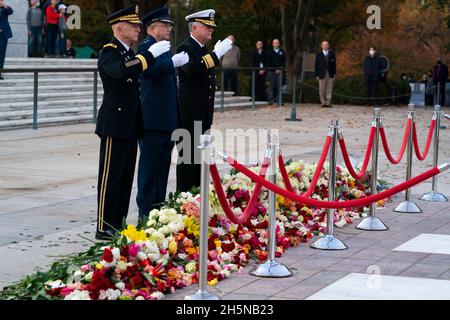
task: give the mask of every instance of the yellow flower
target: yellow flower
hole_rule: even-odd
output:
[[[217,248],[221,247],[221,241],[217,239],[215,240],[214,241],[214,242]]]
[[[96,266],[97,269],[99,270],[103,269],[103,266],[99,263],[97,263]]]
[[[199,237],[199,233],[200,233],[199,229],[199,225],[195,217],[186,217],[185,221],[185,225],[187,229],[188,234],[192,234],[196,237]]]
[[[144,230],[138,231],[137,230],[135,226],[130,224],[130,225],[127,226],[127,229],[122,231],[121,234],[122,235],[130,239],[130,241],[134,241],[135,242],[140,241],[144,241],[148,240]]]
[[[218,279],[216,278],[208,282],[208,285],[213,286],[214,286],[218,283]]]
[[[178,249],[177,244],[177,242],[173,241],[171,242],[170,242],[168,247],[169,251],[169,252],[171,255],[175,255],[176,254]]]
[[[350,178],[348,184],[350,188],[354,188],[355,186],[355,180],[351,179]]]

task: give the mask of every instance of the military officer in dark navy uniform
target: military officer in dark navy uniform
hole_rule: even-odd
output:
[[[143,117],[144,137],[139,140],[140,155],[138,173],[138,188],[137,201],[140,219],[146,218],[151,210],[159,208],[165,199],[174,143],[171,138],[172,132],[179,127],[179,113],[178,106],[176,68],[186,64],[189,60],[188,54],[184,52],[172,56],[172,52],[167,52],[157,58],[154,64],[150,65],[141,75],[141,102]],[[161,41],[170,40],[171,31],[174,24],[167,7],[163,7],[149,13],[143,17],[142,21],[147,32],[147,36],[138,48],[138,54],[147,51],[150,46]]]
[[[217,41],[214,50],[211,54],[206,45],[212,38],[213,31],[216,26],[214,18],[215,10],[205,10],[185,17],[189,27],[190,36],[178,46],[177,52],[188,52],[190,61],[179,70],[179,91],[181,127],[190,133],[190,148],[184,148],[185,142],[178,144],[180,162],[177,166],[177,191],[188,191],[194,187],[200,187],[200,153],[198,149],[200,135],[211,128],[213,118],[216,83],[214,68],[219,62],[221,58],[232,46],[232,41],[227,38],[223,41]]]
[[[116,230],[121,230],[122,220],[127,217],[135,167],[137,148],[137,139],[142,133],[142,125],[139,90],[139,74],[150,66],[155,64],[155,58],[170,50],[170,43],[166,41],[156,44],[140,54],[135,55],[130,47],[133,43],[137,42],[140,30],[140,22],[136,6],[118,11],[107,18],[113,30],[114,36],[110,43],[106,44],[100,54],[98,61],[98,68],[103,83],[104,93],[103,102],[99,111],[95,133],[101,138],[98,183],[98,210],[96,239],[103,240],[111,238]]]

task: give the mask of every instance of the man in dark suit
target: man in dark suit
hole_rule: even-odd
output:
[[[8,39],[12,38],[12,33],[8,19],[9,15],[13,14],[13,9],[4,2],[4,0],[0,0],[0,70],[4,67],[6,52],[8,41]],[[0,80],[4,80],[1,74],[0,75]]]
[[[322,52],[317,53],[315,61],[315,72],[316,78],[319,82],[319,93],[321,102],[323,107],[332,107],[331,103],[332,97],[333,87],[336,74],[336,56],[334,52],[329,49],[329,43],[325,40],[322,44]]]
[[[171,138],[172,132],[179,127],[179,112],[178,108],[176,68],[187,63],[189,59],[188,54],[184,52],[172,56],[171,52],[167,52],[157,58],[155,63],[141,74],[141,101],[143,117],[144,137],[139,140],[140,156],[138,172],[138,187],[137,202],[139,209],[139,218],[144,219],[152,209],[158,209],[165,199],[170,168],[172,151],[174,144]],[[166,6],[153,11],[143,17],[142,21],[147,31],[147,36],[138,48],[138,53],[146,52],[150,46],[160,41],[169,41],[173,23]]]
[[[364,63],[364,70],[365,80],[368,90],[368,96],[369,102],[374,103],[378,95],[379,85],[381,80],[382,66],[382,61],[380,57],[377,53],[376,48],[372,46],[369,49],[369,56],[366,57]]]
[[[265,94],[265,90],[266,70],[262,69],[266,66],[266,54],[263,48],[263,41],[257,41],[255,49],[252,54],[252,68],[258,68],[259,70],[254,71],[255,77],[255,99],[259,101],[263,101],[266,99]],[[250,77],[249,94],[252,97],[252,80]]]
[[[448,78],[449,72],[447,65],[444,64],[441,59],[438,59],[436,64],[434,68],[434,84],[436,87],[436,96],[440,96],[440,101],[436,102],[438,103],[442,106],[445,106],[446,100],[445,91],[446,83]],[[439,94],[438,93],[438,89],[439,91],[440,89]]]
[[[279,39],[273,39],[272,44],[273,48],[266,53],[266,66],[272,68],[279,68],[277,69],[273,69],[268,71],[268,79],[269,83],[268,96],[268,100],[269,106],[275,102],[279,101],[280,95],[282,94],[280,84],[284,80],[279,78],[283,76],[283,70],[286,65],[286,55],[283,49],[280,48],[281,44]]]
[[[179,69],[179,90],[181,127],[189,133],[189,137],[184,136],[183,141],[178,144],[179,154],[177,169],[177,191],[188,191],[194,187],[200,187],[200,153],[198,149],[200,136],[210,129],[213,122],[213,118],[216,82],[214,67],[219,64],[220,59],[232,46],[232,41],[227,38],[216,43],[214,50],[211,54],[206,45],[212,38],[213,31],[216,26],[214,19],[215,10],[205,10],[185,17],[189,27],[190,36],[179,45],[177,52],[186,52],[189,56],[189,62]]]
[[[130,47],[137,42],[140,30],[140,23],[136,5],[116,12],[107,18],[113,30],[114,36],[110,43],[106,44],[101,51],[98,61],[98,68],[103,84],[104,91],[103,102],[99,111],[95,133],[101,138],[98,183],[98,209],[96,238],[100,240],[110,239],[114,235],[114,231],[121,229],[123,220],[127,217],[136,161],[137,149],[137,140],[142,134],[142,124],[140,104],[139,81],[139,74],[155,63],[155,58],[170,50],[170,43],[166,40],[153,45],[148,50],[136,56]]]

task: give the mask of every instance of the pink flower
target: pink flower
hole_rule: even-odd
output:
[[[68,295],[74,291],[74,288],[69,288],[67,287],[62,289],[61,289],[60,294],[63,298],[64,297]]]
[[[141,249],[140,245],[138,245],[134,243],[132,243],[129,248],[129,253],[131,257],[136,257],[140,251]]]

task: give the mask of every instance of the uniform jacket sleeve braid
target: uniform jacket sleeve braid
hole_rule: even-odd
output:
[[[128,62],[124,62],[123,59],[117,59],[118,55],[120,58],[120,53],[115,48],[111,47],[105,47],[100,55],[99,60],[99,67],[109,76],[116,79],[120,79],[127,78],[131,76],[139,74],[142,71],[147,69],[149,65],[154,64],[155,60],[152,55],[148,52],[143,52],[142,54],[138,55],[132,60]]]

